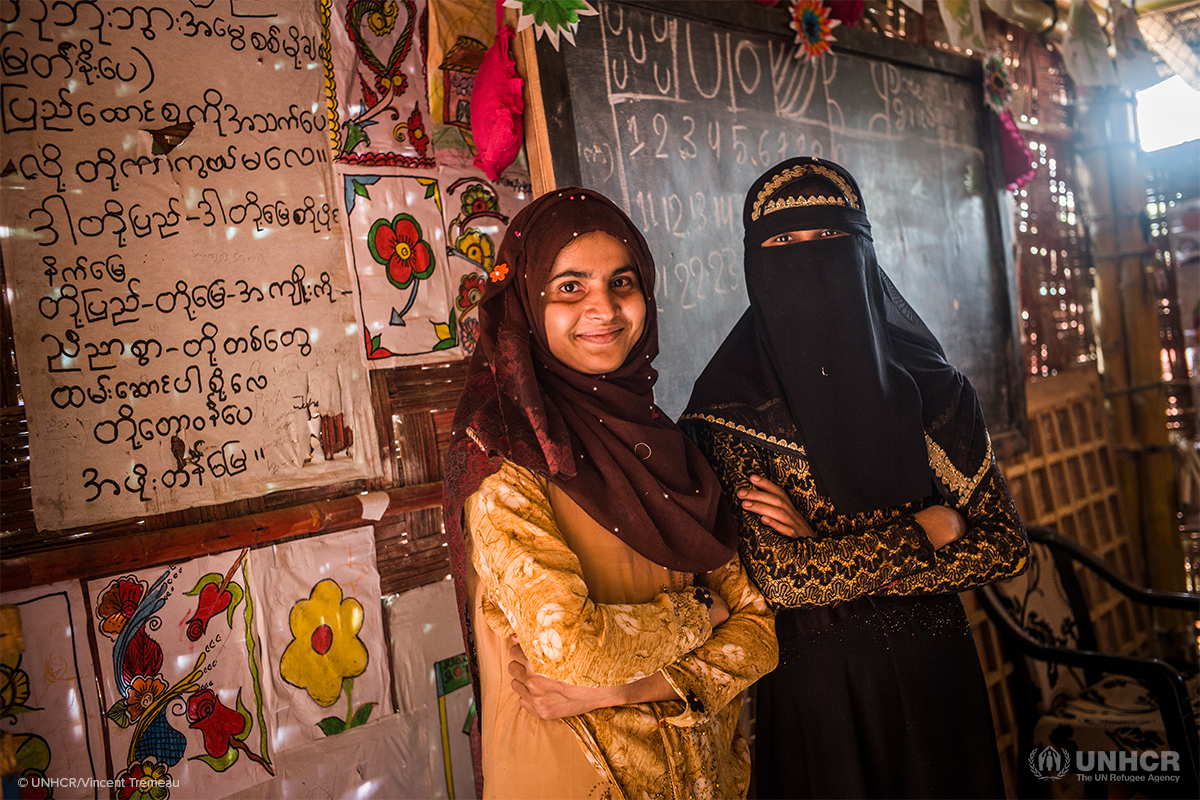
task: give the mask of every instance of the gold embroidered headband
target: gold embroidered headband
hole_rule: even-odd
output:
[[[757,221],[760,217],[778,210],[803,206],[826,205],[847,205],[856,210],[861,210],[857,197],[844,178],[831,169],[819,165],[803,164],[787,169],[775,176],[765,185],[756,198],[751,215],[752,221]],[[768,197],[786,185],[810,174],[814,174],[831,181],[843,192],[845,198],[819,196],[791,198],[783,198],[769,202],[763,207]]]

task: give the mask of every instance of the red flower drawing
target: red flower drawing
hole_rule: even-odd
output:
[[[414,110],[407,120],[407,134],[410,141],[414,148],[421,157],[425,157],[430,141],[424,126],[418,105]]]
[[[146,584],[133,577],[122,577],[110,583],[101,595],[97,607],[96,614],[101,619],[100,630],[108,637],[115,640],[134,613],[146,590]]]
[[[460,311],[465,312],[477,305],[482,298],[485,284],[485,279],[479,273],[470,273],[463,276],[460,285],[457,305]]]
[[[410,214],[400,213],[391,222],[385,218],[377,220],[372,226],[368,235],[368,247],[374,259],[385,266],[388,280],[398,289],[407,289],[414,279],[424,279],[432,275],[435,265],[432,248],[424,239],[420,225]]]
[[[209,756],[220,758],[228,752],[232,739],[245,729],[245,720],[238,712],[225,706],[211,689],[205,687],[195,692],[189,700],[187,708],[189,727],[202,731],[205,749]]]

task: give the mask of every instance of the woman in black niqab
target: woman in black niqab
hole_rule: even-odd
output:
[[[781,163],[760,177],[747,196],[744,213],[746,277],[750,306],[699,378],[681,422],[690,427],[730,495],[741,499],[739,550],[750,574],[776,609],[782,664],[759,684],[756,777],[759,797],[974,797],[1003,795],[986,693],[972,638],[957,592],[1023,571],[1027,552],[1023,529],[994,461],[976,394],[878,264],[862,195],[852,176],[835,163],[805,158]]]

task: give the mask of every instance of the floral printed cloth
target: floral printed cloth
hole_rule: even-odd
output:
[[[647,562],[630,549],[624,551],[641,571],[660,569],[663,579],[642,603],[598,603],[584,576],[585,570],[560,528],[545,480],[507,461],[467,501],[465,510],[471,560],[477,579],[475,604],[491,633],[505,639],[515,634],[536,672],[556,680],[581,686],[612,686],[628,683],[662,670],[680,700],[605,708],[564,720],[605,785],[598,794],[630,798],[718,798],[745,797],[750,774],[749,752],[738,720],[743,690],[776,665],[778,655],[772,613],[736,558],[696,581],[722,597],[732,616],[714,631],[689,577],[670,573]],[[507,735],[490,742],[486,729],[489,707],[503,707],[504,699],[489,701],[489,691],[512,692],[506,673],[500,681],[486,674],[493,666],[480,657],[484,692],[485,796],[490,796],[487,763],[506,758],[522,759],[523,744]],[[540,720],[522,711],[529,718],[513,729],[562,724]],[[556,764],[524,763],[529,772],[554,770]],[[621,573],[622,565],[605,562],[605,572]],[[594,529],[590,536],[605,537],[607,533],[587,517]]]

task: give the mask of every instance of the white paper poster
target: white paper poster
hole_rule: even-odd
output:
[[[400,713],[412,715],[422,721],[430,781],[424,796],[431,798],[475,798],[475,785],[469,730],[475,718],[473,695],[453,585],[449,580],[435,583],[385,598],[395,686]]]
[[[18,765],[17,777],[26,781],[27,796],[51,796],[64,799],[107,797],[109,793],[87,779],[105,779],[104,752],[100,711],[91,656],[86,634],[88,624],[81,587],[76,580],[2,593],[0,603],[17,606],[23,634],[24,653],[6,654],[0,665],[0,729],[12,736]],[[49,787],[41,782],[46,779],[58,782]]]
[[[264,703],[263,654],[250,632],[260,608],[249,586],[250,563],[248,549],[199,558],[180,565],[148,568],[88,582],[99,654],[114,778],[129,785],[166,781],[172,798],[221,797],[275,775],[270,737],[271,718]]]
[[[39,529],[59,529],[231,501],[275,491],[371,477],[379,472],[371,409],[330,158],[318,4],[288,0],[227,0],[221,3],[171,2],[144,8],[109,1],[51,10],[48,3],[5,3],[5,85],[0,105],[5,171],[0,183],[0,240],[11,296],[17,355],[29,425],[34,513]]]
[[[371,526],[258,549],[252,554],[251,591],[261,610],[255,624],[264,649],[264,702],[274,719],[273,751],[281,752],[316,741],[322,741],[393,713],[388,684],[387,652],[382,623],[380,582],[375,563],[375,543]]]

